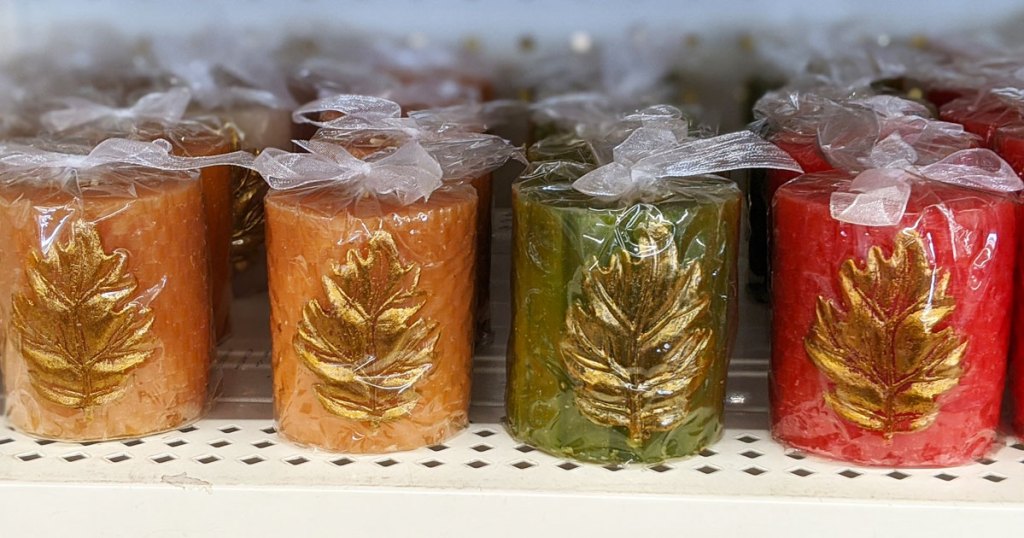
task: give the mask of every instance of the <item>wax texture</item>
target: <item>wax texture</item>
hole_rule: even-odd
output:
[[[513,188],[513,322],[508,348],[507,425],[514,438],[557,456],[596,462],[654,462],[691,455],[718,439],[721,433],[726,369],[736,319],[736,264],[741,193],[735,183],[711,176],[663,180],[661,195],[650,199],[606,203],[572,189],[571,182],[592,168],[587,164],[556,161],[536,164]]]
[[[978,95],[971,94],[948,102],[940,107],[940,119],[963,125],[965,130],[981,137],[983,146],[994,150],[997,130],[1001,127],[1024,121],[1020,105],[1012,106],[1010,102],[993,94],[989,93]]]
[[[1024,296],[1024,267],[1019,260],[1024,260],[1024,236],[1019,239],[1019,249],[1016,282],[1015,321],[1012,333],[1011,352],[1008,386],[1009,404],[1012,426],[1015,434],[1019,436],[1024,434],[1024,304],[1021,300]],[[1003,159],[1007,161],[1018,175],[1024,178],[1024,122],[999,128],[995,140],[995,150]],[[1018,222],[1024,222],[1024,204],[1018,210]]]
[[[869,227],[841,222],[830,217],[830,198],[833,192],[846,191],[854,176],[843,172],[804,175],[780,187],[774,199],[773,310],[770,388],[773,436],[784,444],[814,454],[856,464],[896,467],[942,467],[967,463],[987,453],[996,437],[1009,343],[1017,245],[1017,203],[1014,197],[932,181],[914,181],[905,214],[898,226]]]
[[[477,197],[471,185],[444,186],[426,199],[404,206],[376,196],[355,197],[343,186],[324,186],[272,192],[266,197],[275,413],[280,434],[293,442],[324,449],[354,453],[380,453],[412,449],[440,443],[464,428],[468,421],[473,339],[473,278],[476,261]]]
[[[75,179],[49,177],[46,171],[8,171],[0,175],[0,336],[6,412],[10,425],[30,435],[65,441],[83,441],[132,438],[174,429],[199,418],[205,409],[212,348],[211,316],[203,193],[197,174],[159,171],[114,165],[78,171]]]

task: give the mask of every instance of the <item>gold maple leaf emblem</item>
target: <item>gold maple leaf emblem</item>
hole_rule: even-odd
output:
[[[863,270],[854,260],[847,260],[839,270],[839,282],[845,309],[841,310],[830,300],[819,297],[814,324],[805,340],[805,348],[811,360],[833,385],[825,394],[825,401],[839,416],[865,429],[882,433],[886,437],[924,429],[934,422],[940,409],[939,398],[957,385],[962,373],[961,363],[968,343],[950,327],[938,330],[955,308],[954,299],[948,294],[949,272],[931,268],[924,241],[918,231],[907,229],[898,233],[891,256],[887,259],[878,246],[870,248]]]
[[[27,362],[30,382],[43,398],[63,406],[87,410],[118,399],[126,392],[129,374],[151,357],[154,351],[154,338],[150,331],[154,318],[151,309],[130,300],[137,287],[137,282],[127,269],[129,254],[122,249],[106,254],[94,225],[77,220],[72,226],[70,238],[66,243],[53,245],[46,254],[36,251],[30,253],[26,269],[28,288],[13,297],[12,324],[18,337],[21,354]]]
[[[321,382],[314,386],[319,401],[328,412],[338,416],[377,424],[408,415],[420,400],[415,386],[431,369],[439,333],[437,323],[415,318],[425,303],[424,293],[417,289],[420,269],[416,264],[403,264],[393,238],[387,231],[377,231],[370,238],[365,255],[355,250],[349,251],[345,264],[336,264],[331,274],[321,278],[327,301],[323,304],[313,299],[305,306],[294,344],[298,356]]]

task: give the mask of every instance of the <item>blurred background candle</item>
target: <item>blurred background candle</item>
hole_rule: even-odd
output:
[[[80,191],[72,194],[44,176],[47,171],[5,172],[0,176],[0,282],[0,317],[6,337],[2,362],[7,416],[11,425],[31,435],[62,440],[79,441],[136,437],[173,429],[198,418],[204,410],[212,346],[202,185],[194,175],[110,165],[77,172]]]
[[[294,442],[331,450],[358,453],[377,453],[404,450],[440,443],[463,428],[468,422],[472,352],[472,310],[474,270],[477,199],[472,186],[446,186],[430,195],[429,200],[402,205],[379,198],[355,198],[347,188],[327,186],[311,190],[273,191],[267,196],[268,252],[272,325],[275,411],[280,433]]]

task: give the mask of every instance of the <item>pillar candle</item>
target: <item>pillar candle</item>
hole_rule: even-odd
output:
[[[1024,259],[1024,236],[1019,243],[1018,264],[1016,282],[1016,292],[1014,328],[1012,335],[1009,377],[1009,391],[1012,426],[1017,436],[1024,436],[1024,304],[1021,300],[1024,296],[1024,269],[1019,261]],[[1020,123],[999,128],[995,140],[995,151],[1010,164],[1018,175],[1024,178],[1024,125]],[[1024,222],[1024,204],[1018,211],[1018,222]]]
[[[378,453],[412,449],[442,442],[468,424],[472,352],[472,282],[475,259],[477,198],[470,185],[443,187],[425,200],[402,206],[375,197],[356,200],[341,186],[273,192],[266,198],[275,412],[281,435],[295,442],[331,450],[359,453]]]
[[[212,344],[202,186],[194,177],[180,173],[108,167],[79,172],[80,194],[72,194],[37,178],[0,175],[0,309],[4,345],[2,359],[6,411],[11,425],[31,435],[69,441],[80,441],[136,437],[176,428],[198,418],[204,409]]]
[[[886,466],[948,466],[967,463],[987,452],[996,436],[1007,355],[1017,233],[1014,198],[931,181],[914,183],[905,215],[897,227],[869,227],[840,222],[830,216],[830,194],[849,185],[851,175],[836,172],[804,176],[781,187],[774,200],[773,303],[772,346],[770,378],[773,437],[800,450],[858,464]]]
[[[690,455],[718,439],[721,432],[725,378],[736,305],[736,264],[741,193],[734,183],[711,176],[674,181],[664,199],[648,203],[605,203],[572,189],[570,182],[590,168],[582,164],[558,162],[542,164],[513,188],[513,316],[508,365],[507,423],[514,438],[558,456],[597,462],[650,462]]]
[[[988,94],[983,96],[970,95],[949,102],[941,107],[940,116],[941,120],[962,124],[966,131],[981,136],[984,147],[994,148],[996,132],[1001,127],[1022,121],[1022,116],[1020,111],[1005,101]]]
[[[233,221],[232,196],[232,181],[235,171],[226,166],[204,168],[200,172],[200,183],[202,188],[210,267],[209,280],[212,295],[213,325],[217,341],[224,339],[231,332],[230,312],[233,296],[231,286],[231,261],[230,256]],[[178,156],[199,157],[225,154],[233,150],[236,143],[235,135],[215,121],[199,121],[189,120],[168,124],[152,121],[135,121],[125,122],[119,120],[115,122],[103,121],[86,124],[78,128],[62,131],[58,136],[63,140],[81,140],[93,145],[113,136],[148,141],[164,139],[171,143],[173,153]]]

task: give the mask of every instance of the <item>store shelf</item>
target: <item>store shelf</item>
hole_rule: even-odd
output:
[[[905,470],[850,467],[789,451],[769,439],[766,412],[767,309],[745,302],[742,308],[743,324],[729,380],[727,427],[723,440],[694,458],[659,465],[619,467],[582,464],[551,457],[511,439],[501,425],[505,335],[508,329],[507,281],[495,285],[496,342],[477,356],[471,428],[442,445],[398,454],[362,456],[327,453],[293,446],[276,436],[272,419],[265,296],[238,301],[236,312],[237,335],[222,347],[218,370],[223,375],[218,400],[209,417],[183,429],[136,441],[73,444],[39,441],[0,427],[0,536],[283,536],[372,535],[377,536],[520,536],[571,533],[716,533],[728,528],[728,535],[790,536],[813,532],[833,537],[908,534],[949,537],[1010,528],[1024,523],[1024,446],[1010,437],[987,459],[955,469]],[[508,274],[508,214],[501,213],[495,242],[497,275]]]

